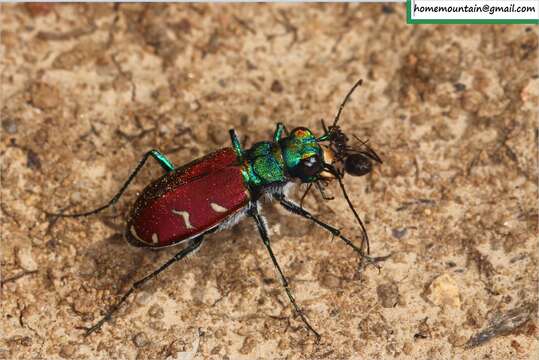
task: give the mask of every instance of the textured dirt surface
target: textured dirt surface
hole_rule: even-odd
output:
[[[315,5],[311,6],[221,5],[130,5],[58,6],[40,5],[1,5],[2,127],[2,307],[0,359],[23,359],[477,359],[531,359],[537,348],[537,238],[538,228],[537,187],[538,31],[533,26],[406,26],[404,5]],[[81,327],[91,325],[136,280],[176,253],[176,247],[157,252],[130,248],[121,237],[125,216],[138,190],[162,172],[156,164],[149,165],[114,209],[90,218],[57,220],[46,216],[44,210],[87,210],[105,203],[121,185],[146,150],[160,148],[177,165],[229,144],[227,129],[235,127],[246,145],[270,137],[277,121],[321,131],[319,119],[331,120],[345,93],[359,77],[366,80],[343,113],[342,126],[346,132],[368,140],[385,162],[366,178],[346,178],[346,184],[372,238],[372,255],[392,254],[379,271],[372,267],[358,272],[358,258],[349,248],[323,231],[272,206],[266,206],[275,251],[306,314],[323,336],[318,345],[293,312],[250,220],[208,238],[197,255],[169,270],[131,299],[104,329],[85,339]],[[337,189],[330,187],[337,199],[325,203],[317,193],[308,196],[306,206],[323,219],[338,226],[357,241],[360,232]]]

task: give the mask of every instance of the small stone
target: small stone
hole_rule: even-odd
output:
[[[95,274],[97,267],[96,260],[90,257],[86,257],[78,264],[79,270],[80,275],[84,276],[88,276],[90,275]]]
[[[201,105],[199,101],[197,100],[193,101],[192,100],[189,104],[189,107],[192,112],[194,112],[198,111],[201,107]]]
[[[17,124],[16,120],[9,118],[2,120],[2,127],[6,133],[11,134],[15,134],[17,131]]]
[[[474,113],[478,111],[481,105],[484,101],[484,98],[482,94],[476,91],[472,90],[466,90],[468,91],[464,91],[461,99],[462,107],[465,110]]]
[[[31,101],[34,106],[42,110],[45,110],[55,108],[60,104],[60,95],[58,89],[55,87],[46,83],[41,82],[37,82],[32,85],[30,90],[31,94]]]
[[[140,332],[133,337],[133,341],[136,346],[140,348],[140,347],[144,347],[148,345],[149,344],[149,340],[147,336],[144,332]]]
[[[153,317],[151,318],[162,319],[164,316],[164,311],[162,307],[158,304],[155,304],[151,306],[148,312],[149,316]]]
[[[74,345],[70,344],[66,345],[64,345],[60,350],[59,355],[63,358],[68,359],[72,359],[75,354],[76,350],[76,348]]]
[[[465,89],[466,91],[466,85],[461,83],[455,83],[454,86],[455,91],[460,92],[464,91]]]
[[[412,353],[413,349],[413,344],[410,342],[405,342],[403,346],[402,351],[404,354],[409,355]]]
[[[405,236],[407,232],[407,228],[396,228],[392,229],[392,236],[396,238],[396,239],[400,239],[404,237]]]
[[[41,169],[41,162],[38,154],[34,151],[28,148],[27,153],[27,164],[28,168],[32,169],[37,170]]]
[[[458,286],[456,282],[451,275],[447,274],[443,274],[432,281],[428,288],[429,294],[427,295],[430,301],[435,304],[439,306],[443,307],[447,306],[455,308],[460,308],[461,303],[460,298],[460,292]]]
[[[271,87],[271,91],[276,93],[280,93],[284,90],[283,86],[278,80],[274,80],[272,83]]]
[[[240,350],[239,351],[241,354],[246,355],[251,353],[256,345],[256,339],[252,337],[249,336],[245,338],[242,346]]]
[[[392,282],[386,284],[382,284],[377,287],[377,294],[382,307],[387,308],[392,308],[396,306],[398,302],[399,298],[399,292],[397,284]]]
[[[340,288],[342,286],[342,282],[341,281],[338,277],[334,275],[329,272],[324,272],[320,281],[323,286],[332,289]]]
[[[136,302],[140,305],[147,305],[150,300],[152,296],[152,294],[146,291],[140,291],[136,298]]]
[[[153,330],[158,331],[163,331],[166,329],[166,325],[164,321],[158,320],[156,321],[152,321],[149,323],[149,327]]]
[[[26,271],[35,271],[38,269],[38,265],[33,258],[32,254],[31,249],[30,247],[26,247],[24,248],[18,249],[17,254],[17,260],[20,267]]]

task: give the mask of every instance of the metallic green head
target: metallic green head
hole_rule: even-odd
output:
[[[318,143],[317,139],[309,129],[302,127],[298,127],[291,132],[289,136],[282,138],[279,142],[282,151],[283,157],[287,171],[291,176],[299,178],[303,182],[313,182],[319,179],[319,175],[323,170],[324,161],[323,156],[323,151],[321,147]]]

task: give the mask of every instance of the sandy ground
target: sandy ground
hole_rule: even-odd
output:
[[[538,255],[537,158],[539,87],[537,64],[538,31],[536,25],[406,26],[404,5],[233,5],[102,5],[56,6],[42,5],[1,5],[2,127],[2,314],[0,359],[529,359],[537,349]],[[273,206],[266,206],[275,251],[307,316],[323,336],[319,344],[293,313],[264,248],[249,219],[230,230],[209,237],[197,255],[172,268],[133,297],[102,330],[85,339],[81,327],[91,325],[136,280],[176,253],[177,247],[155,252],[129,247],[122,238],[123,222],[137,191],[163,171],[152,162],[114,209],[90,218],[54,220],[43,211],[83,211],[103,204],[116,192],[146,150],[158,147],[177,165],[229,144],[227,129],[235,128],[246,145],[270,138],[277,120],[291,127],[306,126],[320,134],[320,118],[331,119],[349,87],[360,77],[365,81],[343,113],[342,129],[368,141],[385,162],[366,178],[346,178],[345,182],[371,236],[373,256],[392,254],[379,271],[371,267],[359,272],[357,256],[337,238]],[[335,185],[329,188],[337,199],[326,202],[315,192],[307,197],[306,208],[358,241],[359,229]]]

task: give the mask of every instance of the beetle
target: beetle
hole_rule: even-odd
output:
[[[71,214],[57,213],[48,215],[73,218],[96,214],[116,203],[150,157],[156,160],[166,173],[146,187],[137,198],[129,215],[124,237],[133,246],[157,249],[179,244],[187,244],[177,254],[147,276],[135,282],[127,292],[106,313],[98,322],[86,330],[86,336],[99,329],[113,315],[132,293],[173,264],[199,249],[206,235],[231,227],[246,216],[252,218],[280,278],[283,287],[295,311],[308,329],[320,340],[320,335],[311,325],[298,305],[291,291],[287,280],[272,250],[266,222],[260,211],[260,200],[264,197],[276,201],[288,211],[311,221],[342,240],[364,259],[374,264],[383,258],[369,258],[369,241],[366,229],[348,196],[342,180],[343,175],[362,176],[371,172],[374,164],[383,162],[380,158],[366,143],[356,138],[361,144],[357,149],[349,145],[349,139],[337,124],[345,105],[356,88],[363,83],[361,79],[349,90],[339,108],[332,125],[327,128],[322,120],[324,135],[317,137],[308,128],[299,127],[289,132],[281,122],[277,124],[272,140],[255,143],[250,149],[243,149],[234,129],[229,130],[232,146],[220,149],[180,167],[175,167],[167,157],[155,149],[147,152],[118,192],[107,204],[90,211]],[[335,227],[320,220],[302,207],[303,199],[314,183],[325,198],[329,199],[323,191],[326,184],[334,179],[338,182],[344,197],[360,226],[362,233],[361,246],[357,246]],[[296,183],[309,184],[299,205],[287,198],[289,186]]]

